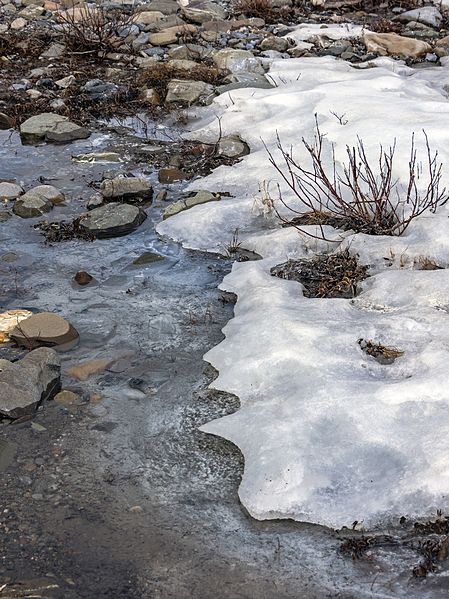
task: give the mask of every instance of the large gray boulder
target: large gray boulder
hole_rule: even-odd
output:
[[[107,238],[127,235],[136,229],[146,218],[146,213],[140,208],[136,206],[124,203],[111,202],[89,212],[81,222],[81,224],[85,229],[99,238]]]
[[[60,358],[54,350],[42,347],[31,352],[18,362],[12,362],[0,358],[0,416],[12,418],[19,418],[33,413],[41,401],[52,398],[60,390]]]
[[[118,177],[111,179],[107,179],[102,182],[100,189],[104,198],[110,200],[112,199],[124,201],[151,201],[153,194],[153,190],[152,186],[146,178],[142,177]]]
[[[54,143],[65,143],[80,139],[87,139],[90,135],[90,131],[83,127],[72,122],[66,117],[53,113],[42,113],[26,120],[20,127],[20,131],[21,139],[23,144],[31,144],[43,141]]]
[[[201,81],[174,79],[168,83],[167,90],[166,103],[170,104],[170,103],[190,106],[191,105],[197,102],[205,104],[209,102],[213,97],[215,93],[214,87],[211,85]]]
[[[47,200],[54,205],[60,204],[65,201],[65,196],[60,190],[55,187],[51,185],[44,184],[35,187],[28,191],[27,194],[28,195],[38,196]]]
[[[50,211],[53,207],[53,203],[42,195],[36,194],[30,191],[18,198],[15,202],[13,207],[13,211],[18,217],[27,218],[38,217]]]

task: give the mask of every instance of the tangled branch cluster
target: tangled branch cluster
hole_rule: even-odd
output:
[[[438,152],[432,153],[427,136],[424,131],[426,147],[426,169],[418,162],[414,134],[412,135],[408,171],[408,180],[405,187],[399,185],[399,181],[393,178],[393,167],[396,144],[385,150],[381,145],[377,165],[372,165],[367,157],[362,139],[358,138],[356,146],[346,146],[347,161],[339,166],[335,157],[335,149],[332,145],[332,164],[329,169],[324,165],[323,154],[324,136],[316,123],[314,142],[309,144],[303,137],[302,141],[311,160],[311,167],[307,168],[293,158],[292,152],[285,149],[278,136],[277,147],[282,157],[282,162],[278,162],[272,153],[267,149],[270,161],[284,182],[300,202],[300,209],[293,208],[285,199],[279,188],[279,201],[294,216],[293,220],[285,218],[277,211],[278,216],[284,223],[295,226],[304,233],[326,240],[323,226],[328,224],[338,228],[374,235],[402,235],[412,220],[428,211],[433,213],[449,199],[446,188],[441,188],[442,165],[438,160]],[[316,236],[300,227],[309,223],[317,224],[320,230]],[[427,186],[423,192],[418,185],[425,172],[427,173]]]

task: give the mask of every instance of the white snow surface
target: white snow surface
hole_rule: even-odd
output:
[[[232,167],[220,167],[200,184],[211,191],[230,191],[235,197],[195,207],[161,223],[157,231],[183,242],[188,247],[220,252],[231,239],[233,230],[239,226],[241,245],[264,256],[261,261],[236,263],[221,287],[238,295],[234,319],[224,328],[225,340],[204,356],[220,373],[212,386],[238,395],[242,407],[235,413],[207,424],[201,430],[232,440],[244,454],[245,470],[239,492],[243,504],[256,519],[287,518],[338,527],[362,520],[367,527],[387,523],[400,516],[421,517],[449,507],[449,270],[417,270],[424,256],[443,268],[449,265],[449,206],[415,220],[402,237],[356,235],[326,228],[331,244],[300,235],[295,228],[281,228],[275,217],[257,216],[253,207],[263,181],[270,181],[273,194],[279,176],[270,165],[263,141],[276,156],[276,132],[285,147],[292,146],[298,159],[306,157],[300,138],[313,139],[315,112],[328,144],[334,142],[337,160],[345,157],[345,146],[362,136],[368,156],[377,157],[380,142],[385,148],[396,139],[395,176],[406,182],[411,134],[415,131],[419,156],[424,157],[423,127],[445,166],[444,183],[449,184],[449,103],[443,86],[449,82],[449,67],[413,71],[399,62],[382,58],[375,68],[357,69],[342,61],[325,57],[276,61],[269,72],[278,87],[268,90],[243,89],[218,97],[213,106],[201,113],[192,136],[211,140],[217,133],[217,115],[225,134],[238,133],[250,144],[251,154]],[[370,266],[370,275],[355,300],[304,298],[301,284],[272,277],[269,268],[290,258],[313,257],[314,253],[337,249],[339,244],[360,255],[360,261]],[[360,337],[404,350],[404,354],[391,365],[382,365],[362,352],[358,344]],[[331,112],[345,116],[341,123]]]
[[[313,40],[321,38],[325,38],[336,41],[336,40],[360,37],[365,30],[362,26],[351,24],[353,23],[329,24],[310,24],[306,23],[301,24],[292,31],[284,36],[297,42],[301,42]]]

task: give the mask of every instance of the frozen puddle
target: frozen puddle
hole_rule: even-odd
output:
[[[202,183],[210,191],[223,189],[223,181],[236,198],[194,208],[158,225],[158,231],[195,248],[220,251],[238,226],[243,246],[264,256],[262,262],[236,263],[221,287],[238,295],[234,319],[224,328],[225,340],[204,356],[221,373],[212,386],[238,395],[242,407],[235,413],[207,424],[202,430],[229,439],[243,451],[246,466],[239,494],[250,514],[258,519],[287,518],[339,527],[363,520],[365,526],[379,525],[399,516],[421,517],[449,507],[449,399],[446,380],[449,361],[449,275],[447,270],[423,271],[414,268],[424,257],[445,268],[449,261],[449,206],[415,220],[402,237],[355,235],[336,241],[359,255],[361,262],[370,266],[370,277],[362,283],[362,292],[355,300],[303,298],[301,284],[272,277],[269,268],[290,258],[311,257],[315,251],[330,249],[292,229],[280,229],[277,219],[267,220],[253,211],[259,188],[278,177],[269,163],[262,139],[276,155],[276,132],[285,147],[293,146],[296,157],[302,157],[301,137],[312,140],[316,112],[325,139],[335,143],[337,160],[344,159],[346,144],[354,145],[358,135],[362,137],[368,157],[377,158],[380,142],[386,148],[396,140],[395,176],[404,182],[407,178],[411,133],[416,130],[417,155],[425,159],[424,128],[433,149],[438,149],[444,166],[443,183],[449,185],[449,134],[443,124],[449,117],[449,103],[443,88],[449,80],[449,66],[417,72],[393,60],[379,59],[377,68],[359,69],[328,57],[274,62],[270,75],[279,87],[271,90],[240,90],[220,96],[197,124],[206,139],[216,134],[218,114],[224,134],[239,133],[251,145],[251,154],[232,168],[220,167]],[[400,348],[405,353],[391,365],[382,365],[361,351],[357,342],[360,337]]]

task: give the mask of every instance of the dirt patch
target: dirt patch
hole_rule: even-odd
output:
[[[368,266],[358,264],[357,256],[350,255],[348,250],[334,254],[317,256],[309,260],[304,259],[298,260],[290,260],[271,269],[271,274],[280,278],[297,281],[304,286],[304,296],[311,298],[354,298],[359,292],[358,283],[368,277]]]
[[[359,339],[358,343],[362,350],[368,355],[372,357],[377,360],[380,364],[387,365],[394,363],[395,360],[404,354],[403,351],[395,347],[389,347],[375,342],[371,340]]]

